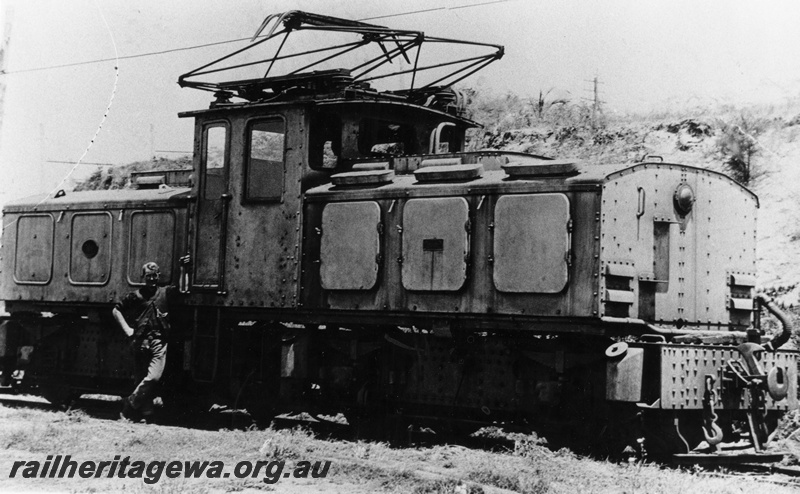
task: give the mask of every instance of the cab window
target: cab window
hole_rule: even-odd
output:
[[[205,128],[204,133],[204,142],[203,157],[205,166],[204,197],[218,197],[226,192],[225,179],[225,171],[227,136],[227,127],[223,124],[214,124]]]
[[[339,116],[331,114],[320,114],[313,121],[310,128],[309,149],[309,164],[312,169],[317,170],[331,170],[337,167],[341,155],[342,123]]]
[[[245,201],[281,201],[283,193],[284,181],[285,121],[281,118],[272,118],[251,122],[248,127],[248,139],[245,180]]]
[[[412,125],[377,119],[363,119],[360,124],[359,145],[359,150],[362,156],[380,157],[397,156],[414,153],[417,151],[414,145],[414,131]]]

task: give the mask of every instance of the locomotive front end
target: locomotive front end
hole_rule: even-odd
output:
[[[756,215],[759,201],[755,195],[726,176],[706,170],[652,161],[610,174],[603,187],[601,240],[602,244],[600,315],[605,324],[639,337],[634,341],[619,341],[608,348],[606,399],[612,402],[635,404],[652,428],[659,430],[659,441],[672,441],[686,453],[703,440],[711,449],[742,434],[748,436],[756,452],[762,452],[780,412],[797,408],[797,377],[798,355],[795,351],[776,350],[789,338],[788,321],[771,302],[756,293]],[[760,327],[759,308],[763,305],[785,325],[779,336],[765,335]]]

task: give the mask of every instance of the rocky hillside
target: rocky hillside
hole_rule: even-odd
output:
[[[75,191],[90,190],[100,190],[119,189],[132,187],[131,176],[133,172],[152,170],[167,170],[192,169],[192,160],[189,156],[177,159],[155,158],[148,161],[144,161],[136,162],[121,166],[96,170],[87,180],[78,183],[74,189]]]

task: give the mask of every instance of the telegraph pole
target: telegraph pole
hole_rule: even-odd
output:
[[[590,81],[585,81],[592,84],[592,96],[589,100],[591,107],[591,122],[593,130],[596,127],[599,115],[602,115],[602,106],[603,102],[600,98],[599,86],[601,83],[598,76],[596,76]]]

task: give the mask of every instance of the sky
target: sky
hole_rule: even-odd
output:
[[[294,9],[352,19],[392,16],[368,21],[396,28],[420,30],[431,35],[505,45],[505,57],[463,83],[497,95],[510,91],[526,97],[550,90],[575,100],[592,97],[592,78],[599,78],[599,95],[608,111],[631,112],[690,106],[708,102],[743,104],[756,101],[777,103],[800,95],[800,2],[772,1],[499,0],[291,0],[0,0],[0,28],[10,41],[0,83],[5,89],[0,138],[0,201],[66,188],[98,168],[88,163],[123,164],[156,156],[174,157],[192,150],[192,121],[176,117],[178,112],[208,107],[211,94],[177,86],[178,76],[243,46],[245,42],[131,58],[127,57],[252,36],[267,15]],[[54,68],[50,67],[102,59],[111,61]]]

